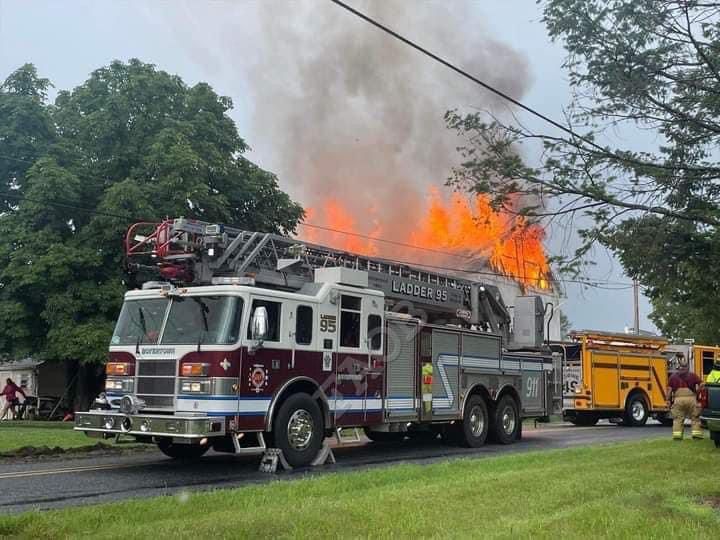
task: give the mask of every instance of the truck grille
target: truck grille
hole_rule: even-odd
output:
[[[136,364],[136,395],[145,401],[147,409],[162,410],[174,410],[175,384],[177,372],[177,360],[139,360]]]

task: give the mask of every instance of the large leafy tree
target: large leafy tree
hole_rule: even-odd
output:
[[[92,73],[87,81],[71,91],[60,91],[53,105],[47,102],[48,80],[39,78],[33,65],[25,65],[10,75],[0,89],[0,238],[0,352],[7,357],[33,356],[77,364],[99,363],[103,358],[127,282],[122,263],[122,240],[125,229],[135,220],[159,220],[167,216],[180,216],[231,223],[263,231],[292,232],[302,215],[302,209],[278,188],[276,177],[242,157],[247,147],[227,113],[232,106],[231,99],[219,96],[204,82],[189,87],[180,78],[134,59],[126,63],[117,61]]]
[[[446,119],[466,140],[463,165],[456,170],[452,181],[469,189],[493,194],[495,204],[522,201],[523,213],[532,219],[567,217],[586,225],[581,231],[582,246],[565,261],[567,270],[578,271],[592,246],[599,241],[616,252],[628,273],[645,284],[654,308],[651,318],[664,333],[675,338],[693,337],[708,342],[720,342],[720,313],[714,308],[720,300],[720,289],[715,269],[720,267],[720,162],[717,149],[720,138],[720,3],[694,0],[543,0],[544,19],[551,37],[564,45],[572,97],[560,126],[531,129],[519,122],[506,122],[479,113],[467,115],[449,112]],[[541,159],[532,161],[521,158],[536,142],[541,142]]]

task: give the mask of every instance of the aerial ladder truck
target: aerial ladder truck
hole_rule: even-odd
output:
[[[175,458],[197,458],[210,449],[241,454],[278,448],[291,467],[312,464],[327,437],[347,428],[360,428],[373,441],[397,440],[428,432],[465,446],[479,447],[489,438],[506,445],[520,439],[523,418],[546,418],[553,407],[553,359],[544,342],[544,308],[538,296],[514,298],[514,324],[497,286],[373,257],[353,254],[275,234],[246,231],[223,225],[180,218],[130,226],[125,242],[127,268],[142,287],[127,292],[109,346],[104,395],[90,411],[77,413],[75,429],[96,437],[130,436],[141,442],[156,444],[163,453]]]

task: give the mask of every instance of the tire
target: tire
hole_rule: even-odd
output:
[[[505,445],[514,443],[518,438],[521,421],[517,404],[515,400],[509,395],[505,395],[500,400],[494,410],[494,417],[492,422],[493,436],[493,440]]]
[[[281,449],[287,462],[294,467],[308,466],[318,454],[324,439],[324,428],[321,410],[317,403],[307,393],[299,393],[290,396],[282,404],[273,423],[273,439],[275,447]]]
[[[591,414],[586,413],[582,414],[579,414],[573,418],[568,419],[573,425],[586,427],[593,426],[598,422],[599,418]]]
[[[184,444],[172,443],[171,440],[163,439],[156,444],[162,453],[171,458],[179,460],[193,460],[198,459],[204,455],[208,451],[209,445]]]
[[[640,427],[645,425],[648,419],[649,413],[647,402],[641,394],[635,393],[628,398],[623,419],[623,424],[632,427]]]
[[[458,426],[459,443],[464,446],[474,448],[481,447],[485,443],[488,433],[490,420],[487,405],[482,397],[478,395],[473,395],[468,398],[464,409],[462,423]]]
[[[399,442],[403,440],[406,434],[402,432],[392,432],[372,431],[365,427],[364,431],[367,438],[374,442],[383,443]]]

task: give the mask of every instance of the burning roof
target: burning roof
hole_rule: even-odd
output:
[[[373,255],[414,264],[442,267],[448,271],[494,272],[514,280],[524,289],[550,289],[552,278],[543,243],[544,231],[541,226],[529,223],[515,212],[494,210],[486,196],[478,195],[469,198],[455,191],[445,196],[439,189],[431,189],[425,206],[410,214],[382,216],[371,207],[362,215],[354,215],[342,201],[329,197],[318,206],[310,208],[307,213],[307,223],[326,228],[307,226],[302,228],[301,237],[306,240],[365,255]]]

